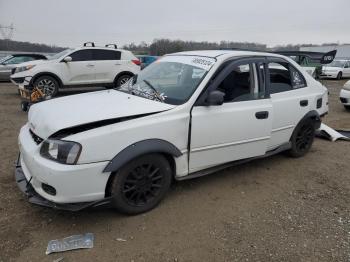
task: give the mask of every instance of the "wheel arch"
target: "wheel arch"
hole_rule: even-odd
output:
[[[176,173],[176,167],[175,158],[181,156],[182,154],[181,152],[176,146],[169,142],[161,139],[147,139],[135,143],[127,147],[118,153],[107,165],[102,172],[110,172],[110,174],[106,186],[106,196],[110,194],[110,187],[114,177],[119,169],[132,160],[143,155],[151,154],[156,153],[163,155],[168,161],[171,167],[172,171],[174,177]]]
[[[298,123],[295,127],[292,134],[290,138],[291,139],[294,133],[302,123],[308,119],[312,119],[315,123],[315,129],[318,129],[320,127],[321,123],[321,119],[319,113],[315,110],[311,110],[303,116],[303,117]]]
[[[34,83],[39,77],[47,75],[48,76],[53,77],[56,81],[57,79],[57,81],[59,85],[59,87],[62,87],[63,85],[63,83],[61,79],[55,74],[51,72],[42,72],[35,74],[32,78],[29,85],[32,86],[34,86]]]
[[[123,75],[127,75],[131,77],[133,77],[135,74],[129,71],[123,71],[121,72],[116,75],[114,79],[114,84],[117,80],[117,79]]]

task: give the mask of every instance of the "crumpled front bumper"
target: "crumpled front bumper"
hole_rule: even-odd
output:
[[[19,188],[27,197],[30,203],[46,207],[48,207],[60,210],[77,211],[88,208],[93,207],[110,207],[111,201],[111,197],[106,198],[98,201],[78,203],[67,203],[63,204],[59,203],[55,203],[44,198],[37,193],[32,186],[30,182],[26,178],[20,165],[20,160],[19,162],[20,156],[18,159],[15,170],[15,179],[17,184]]]

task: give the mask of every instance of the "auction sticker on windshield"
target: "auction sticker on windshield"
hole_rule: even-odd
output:
[[[216,59],[207,57],[191,56],[177,56],[173,55],[175,56],[166,56],[158,60],[157,62],[174,62],[186,64],[203,69],[207,71],[209,71],[216,61]]]

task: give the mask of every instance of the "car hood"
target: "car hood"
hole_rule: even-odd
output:
[[[44,139],[63,129],[74,127],[97,122],[121,118],[160,112],[174,108],[176,106],[155,101],[114,90],[107,90],[105,91],[93,92],[53,99],[35,104],[30,107],[28,119],[29,125],[31,129],[35,134]]]
[[[51,63],[56,60],[33,60],[31,61],[25,62],[18,64],[14,65],[17,67],[32,65],[46,64]]]

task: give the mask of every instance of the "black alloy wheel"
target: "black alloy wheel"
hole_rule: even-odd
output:
[[[113,198],[113,205],[120,211],[127,214],[136,214],[148,211],[156,206],[164,197],[170,186],[172,178],[172,172],[168,160],[163,156],[159,154],[151,154],[142,156],[133,160],[116,173],[111,188],[111,195]]]

